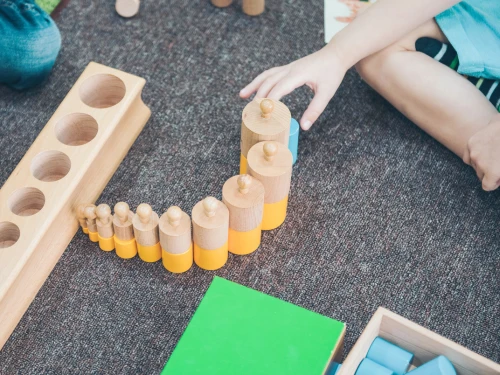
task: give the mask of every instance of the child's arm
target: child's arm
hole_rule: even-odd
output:
[[[324,110],[328,103],[335,93],[347,70],[362,59],[396,42],[425,22],[455,4],[459,0],[378,0],[340,32],[321,50],[287,65],[273,68],[262,73],[258,76],[239,93],[242,98],[247,98],[257,91],[257,97],[267,97],[278,100],[295,89],[305,84],[313,90],[315,95],[300,121],[301,127],[307,131]]]

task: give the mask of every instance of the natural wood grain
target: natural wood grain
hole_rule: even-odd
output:
[[[282,103],[278,101],[272,101],[272,110],[268,103],[261,108],[261,103],[271,99],[256,99],[247,104],[242,113],[241,138],[241,152],[243,156],[247,157],[248,152],[252,146],[262,141],[276,141],[288,146],[291,118],[291,114],[288,108]]]
[[[172,206],[161,216],[159,222],[160,242],[163,250],[172,254],[181,254],[186,252],[192,244],[191,224],[191,220],[188,214],[184,212],[177,206]]]
[[[152,210],[151,205],[143,203],[138,206],[137,210],[132,222],[133,224],[135,237],[138,244],[144,246],[151,246],[155,245],[159,243],[159,233],[158,229],[159,219],[158,214]]]
[[[130,209],[128,204],[124,202],[120,202],[115,205],[114,210],[115,213],[113,217],[113,225],[115,236],[120,240],[124,241],[128,241],[135,238],[132,221],[134,216],[134,214]]]
[[[240,232],[247,232],[261,225],[263,212],[265,191],[262,183],[249,175],[232,176],[223,186],[222,192],[223,202],[229,210],[229,227],[234,230]]]
[[[226,7],[232,4],[232,0],[211,0],[211,2],[214,6],[222,8],[222,7]]]
[[[111,208],[106,204],[100,204],[96,209],[97,220],[96,221],[97,228],[99,235],[103,238],[111,238],[114,234],[112,222]]]
[[[229,211],[225,204],[212,197],[208,197],[194,205],[192,212],[193,238],[195,243],[204,250],[214,250],[223,246],[228,240],[229,218]]]
[[[242,6],[244,13],[251,16],[255,16],[259,15],[263,13],[265,9],[265,0],[243,0]]]
[[[248,170],[249,174],[261,182],[265,189],[265,203],[275,203],[280,201],[289,195],[292,172],[293,157],[287,146],[277,142],[260,142],[252,147],[248,154]]]
[[[150,111],[142,102],[141,93],[145,83],[144,79],[91,62],[82,74],[0,190],[0,278],[0,348],[2,347],[79,227],[76,210],[79,205],[95,202],[151,115]],[[31,187],[40,190],[44,197],[44,207],[31,216],[20,216],[13,213],[7,203],[17,189]],[[83,136],[69,136],[74,132],[78,134],[78,122],[65,126],[59,135],[63,139],[70,139],[74,145],[65,144],[56,137],[56,125],[76,112],[91,116],[98,125],[98,130],[94,137],[87,142],[89,136],[87,131]],[[70,170],[61,178],[66,164],[54,153],[44,161],[43,172],[38,156],[49,149],[65,154],[71,161]],[[115,76],[123,84],[124,90],[117,86],[108,87],[104,92],[99,92],[103,76]],[[80,96],[80,87],[87,85],[87,97],[93,103],[101,103],[101,108],[84,105]],[[106,108],[102,106],[121,98],[116,104]],[[35,171],[39,171],[42,179],[35,177]],[[90,86],[98,88],[91,94]],[[10,243],[9,248],[4,245]]]

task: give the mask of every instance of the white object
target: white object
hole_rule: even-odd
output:
[[[129,18],[134,16],[139,12],[140,4],[140,0],[117,0],[115,6],[117,13],[121,16],[125,18]]]

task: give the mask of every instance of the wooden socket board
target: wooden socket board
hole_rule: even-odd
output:
[[[95,202],[152,114],[140,98],[146,80],[96,63],[90,63],[82,74],[3,186],[0,190],[0,344],[1,349],[80,226],[75,212],[78,205]]]
[[[453,363],[458,375],[500,375],[500,365],[477,354],[423,327],[400,316],[380,306],[348,355],[337,375],[354,375],[361,361],[365,358],[370,346],[375,338],[379,336],[415,354],[413,365],[418,366],[431,360],[440,355],[444,355]]]

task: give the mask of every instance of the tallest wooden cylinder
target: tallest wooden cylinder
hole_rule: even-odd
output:
[[[291,114],[287,106],[278,101],[267,99],[255,99],[244,108],[242,116],[241,141],[240,174],[247,174],[247,158],[248,152],[252,146],[262,141],[276,141],[286,146],[288,145],[291,119]]]

